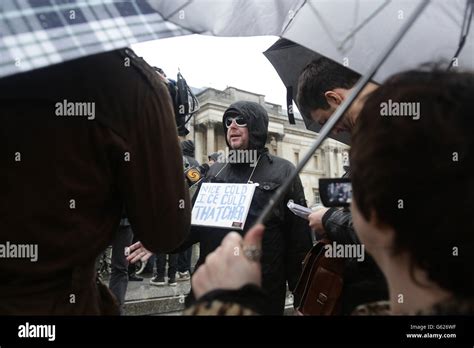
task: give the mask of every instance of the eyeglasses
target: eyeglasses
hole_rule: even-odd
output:
[[[234,120],[236,124],[239,127],[245,127],[247,126],[247,122],[245,118],[244,117],[239,115],[240,116],[233,117],[229,117],[225,119],[225,125],[228,129],[232,124]]]

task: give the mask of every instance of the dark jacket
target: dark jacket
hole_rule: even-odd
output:
[[[299,176],[293,183],[283,200],[273,212],[266,224],[262,247],[263,254],[262,259],[263,289],[268,293],[271,299],[272,314],[282,314],[284,306],[286,291],[286,282],[288,281],[290,291],[294,288],[301,269],[301,262],[312,245],[310,230],[305,220],[295,216],[285,205],[291,198],[296,204],[307,205]],[[289,161],[269,154],[265,146],[267,136],[268,116],[264,108],[260,104],[249,102],[236,102],[230,106],[226,112],[238,112],[246,117],[249,131],[249,148],[258,150],[261,157],[252,176],[251,181],[260,185],[256,188],[242,236],[253,225],[277,189],[286,179],[295,168]],[[222,163],[218,162],[211,167],[205,178],[205,182],[228,183],[247,183],[254,168],[247,163]],[[200,242],[200,256],[196,268],[204,262],[207,255],[216,249],[229,231],[224,229],[192,226],[189,243]]]
[[[167,88],[158,78],[154,70],[128,50],[119,50],[87,57],[22,74],[0,79],[0,222],[0,242],[38,244],[38,262],[21,259],[0,259],[0,314],[35,315],[68,314],[118,314],[118,309],[107,288],[96,283],[95,258],[110,244],[118,228],[124,206],[136,237],[149,249],[156,252],[167,252],[179,246],[186,237],[190,219],[188,191],[184,183],[181,152],[179,147],[173,110]],[[95,119],[80,116],[59,116],[55,113],[56,103],[69,102],[95,102]],[[21,154],[21,161],[14,161],[16,151]],[[129,59],[130,65],[124,66],[125,57]]]
[[[199,162],[195,159],[195,147],[193,141],[189,140],[185,140],[180,143],[181,148],[183,156],[184,168],[185,169],[189,168],[190,167],[197,167],[199,166]]]
[[[382,273],[371,256],[365,251],[365,260],[361,262],[356,259],[347,259],[345,264],[344,275],[344,283],[342,293],[342,314],[350,315],[356,306],[361,304],[388,299],[388,290],[385,279]],[[352,216],[349,210],[338,208],[331,208],[323,215],[322,222],[325,230],[330,240],[340,244],[360,244],[352,223]]]

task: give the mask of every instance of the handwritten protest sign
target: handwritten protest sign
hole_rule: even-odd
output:
[[[235,184],[213,183],[203,183],[201,187],[192,211],[192,225],[206,226],[222,228],[230,228],[243,230],[255,189],[255,184]]]

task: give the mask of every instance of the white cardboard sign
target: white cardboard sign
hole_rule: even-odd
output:
[[[203,183],[194,204],[192,212],[192,225],[207,226],[221,228],[230,228],[243,230],[255,189],[256,184],[241,184],[219,183]]]

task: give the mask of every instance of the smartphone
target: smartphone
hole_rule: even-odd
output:
[[[329,207],[345,207],[350,206],[352,199],[352,186],[351,182],[349,178],[327,178],[323,179],[319,179],[319,191],[322,202],[324,206]]]

